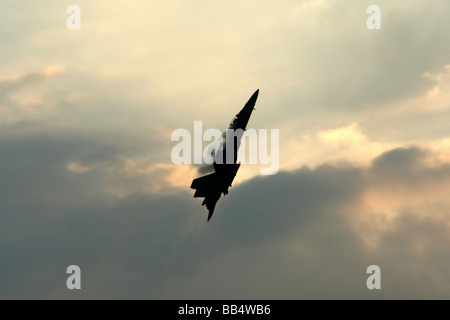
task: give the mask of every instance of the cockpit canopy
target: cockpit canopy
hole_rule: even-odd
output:
[[[240,113],[236,114],[236,116],[232,119],[230,123],[230,127],[235,123],[239,115],[239,114]]]

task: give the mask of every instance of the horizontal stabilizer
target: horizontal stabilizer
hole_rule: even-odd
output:
[[[212,191],[215,185],[217,184],[216,173],[212,173],[207,175],[197,178],[192,181],[191,188],[196,190],[194,197],[207,197]]]

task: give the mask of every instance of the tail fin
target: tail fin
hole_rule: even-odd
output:
[[[194,197],[206,197],[211,194],[216,182],[216,173],[213,173],[197,178],[192,181],[191,188],[196,190]]]

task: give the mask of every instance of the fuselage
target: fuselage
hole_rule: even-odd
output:
[[[237,162],[237,156],[243,134],[246,128],[258,97],[259,91],[258,89],[252,96],[241,110],[232,120],[224,136],[222,146],[219,150],[218,154],[215,156],[214,169],[223,182],[223,183],[220,187],[219,193],[227,194],[229,189],[240,166]],[[227,141],[229,145],[233,145],[233,148],[227,148]]]

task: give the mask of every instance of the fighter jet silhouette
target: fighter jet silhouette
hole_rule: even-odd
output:
[[[228,136],[223,142],[214,158],[213,165],[215,172],[192,180],[191,188],[196,190],[194,197],[204,197],[202,205],[205,205],[209,212],[207,222],[211,219],[217,202],[222,194],[228,194],[228,190],[231,186],[234,179],[241,164],[237,162],[237,155],[243,130],[245,130],[259,94],[259,88],[251,97],[242,109],[232,120],[228,128],[227,132],[234,134],[231,141]],[[233,144],[233,148],[226,149],[227,142]]]

